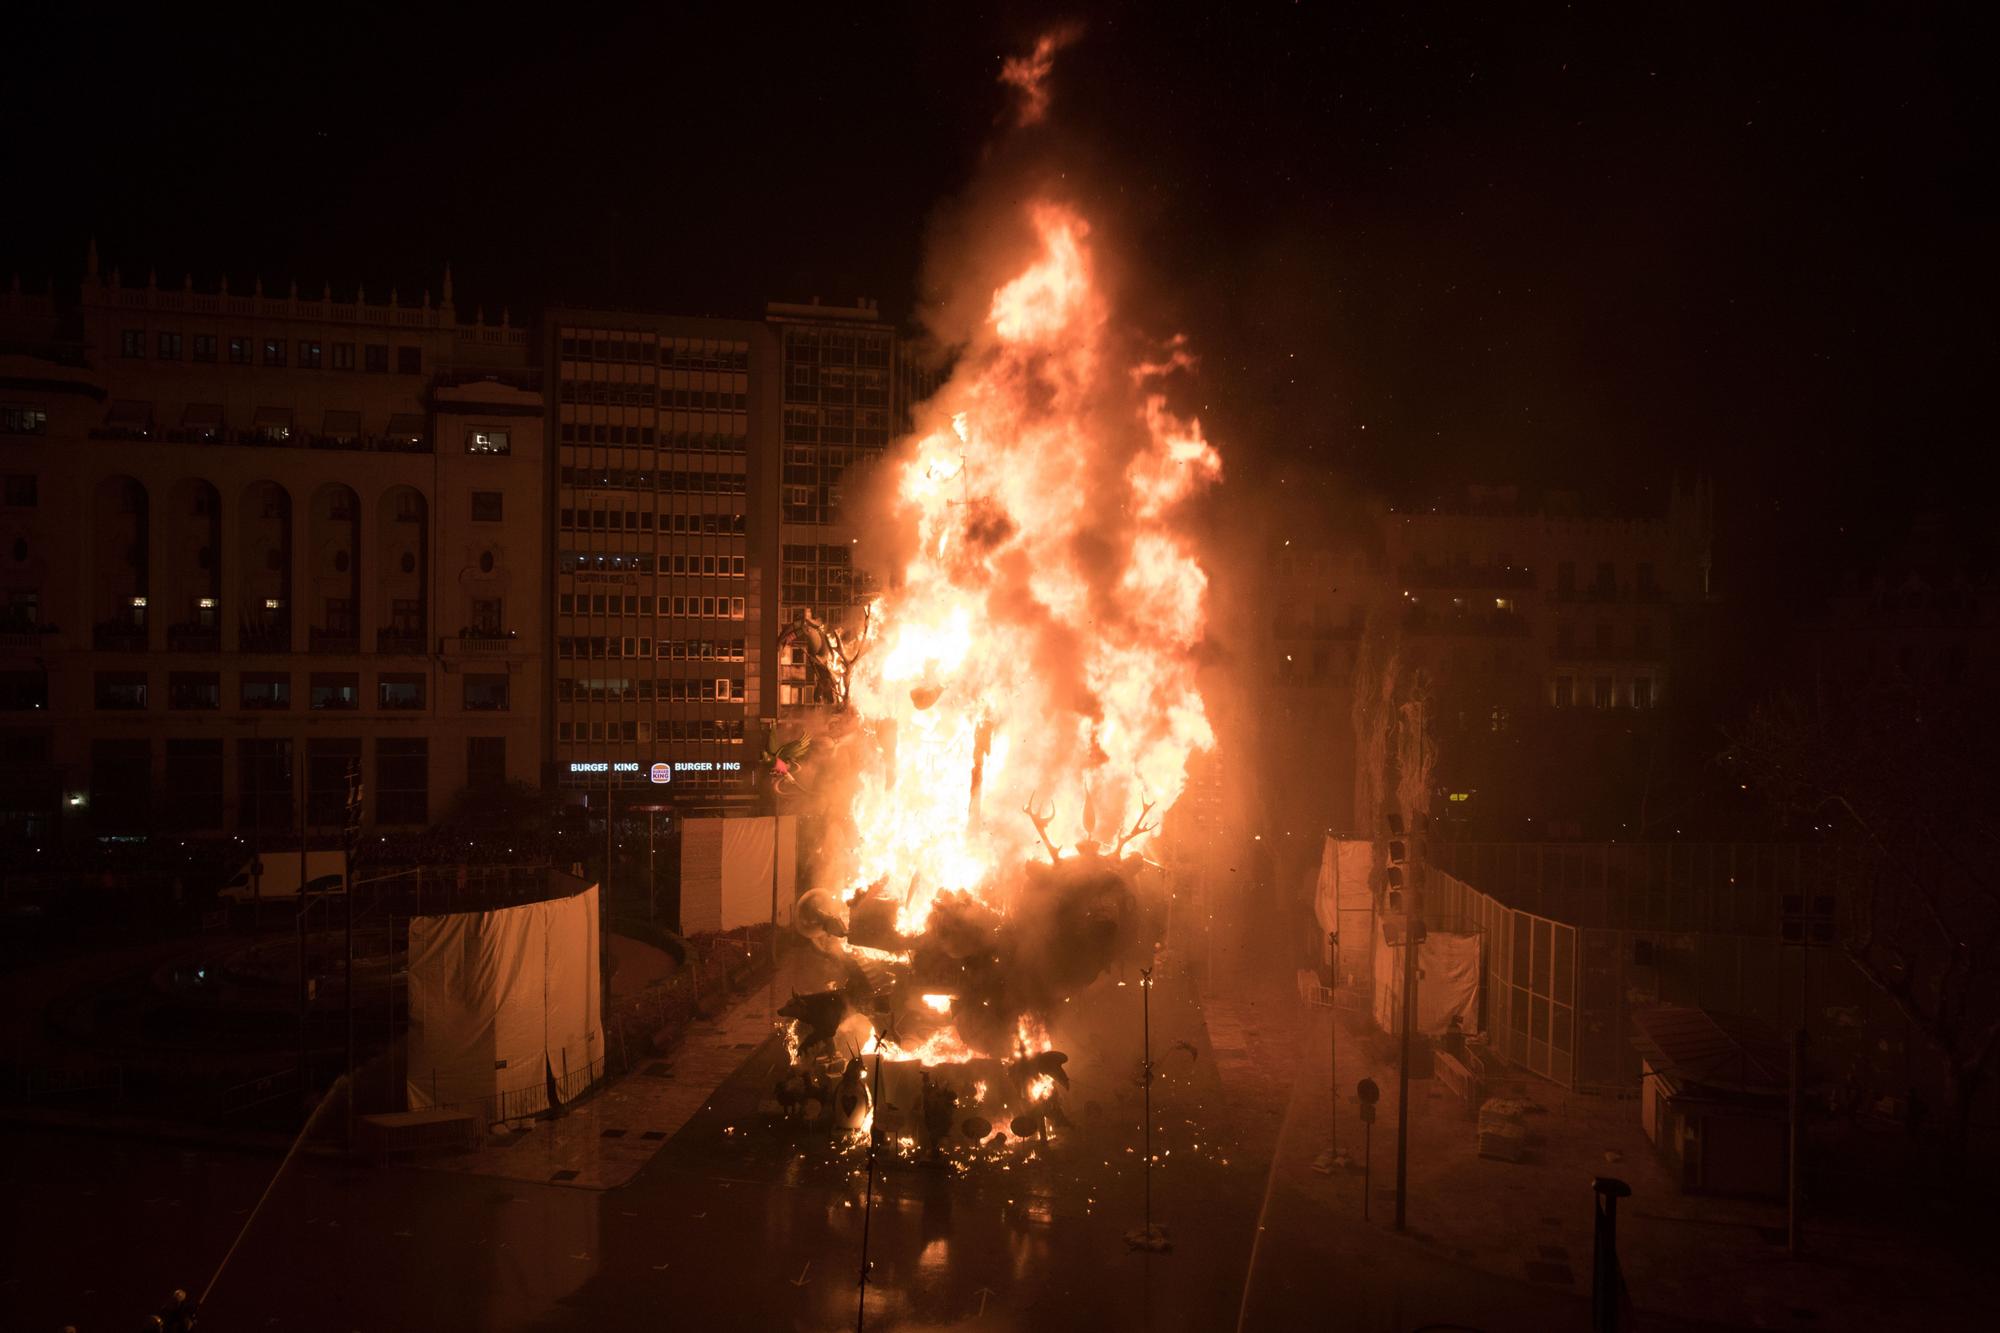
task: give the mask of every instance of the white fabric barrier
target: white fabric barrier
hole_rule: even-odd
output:
[[[1340,933],[1339,985],[1348,987],[1363,983],[1368,976],[1371,959],[1370,936],[1375,918],[1371,877],[1374,867],[1375,845],[1364,840],[1325,838],[1313,909],[1322,935]]]
[[[1481,961],[1481,936],[1432,930],[1418,947],[1418,1033],[1435,1037],[1446,1032],[1454,1015],[1467,1035],[1476,1032]],[[1403,969],[1409,949],[1403,946],[1390,946],[1380,931],[1376,932],[1372,1015],[1384,1032],[1399,1033],[1405,975]]]
[[[789,924],[796,895],[796,815],[735,818],[700,818],[683,821],[681,851],[681,930],[683,934],[730,930],[771,921],[775,858],[776,913],[778,925]]]
[[[596,885],[571,897],[499,910],[411,918],[409,929],[409,1024],[406,1040],[406,1098],[409,1109],[483,1106],[495,1119],[534,1114],[547,1108],[549,1078],[553,1074],[560,1099],[574,1097],[597,1078],[603,1057],[598,889]]]

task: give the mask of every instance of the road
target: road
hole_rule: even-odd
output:
[[[1160,986],[1154,1001],[1155,1215],[1172,1230],[1171,1254],[1133,1252],[1123,1238],[1143,1213],[1135,985],[1100,1004],[1129,1053],[1095,1039],[1065,1102],[1077,1124],[1048,1146],[944,1170],[890,1155],[879,1168],[872,1219],[867,1327],[880,1329],[1213,1331],[1245,1328],[1407,1329],[1440,1317],[1487,1330],[1583,1328],[1581,1302],[1472,1273],[1357,1222],[1333,1222],[1306,1176],[1315,1140],[1292,1112],[1281,1060],[1251,1089],[1224,1087],[1195,997],[1183,986]],[[759,1049],[629,1185],[603,1193],[401,1166],[365,1167],[301,1156],[283,1174],[214,1288],[202,1327],[231,1331],[748,1329],[827,1330],[855,1327],[865,1171],[862,1156],[773,1129],[756,1115],[778,1052]],[[8,1134],[2,1156],[9,1181],[4,1291],[10,1327],[126,1330],[174,1284],[200,1292],[249,1215],[275,1164],[265,1157],[36,1132]]]

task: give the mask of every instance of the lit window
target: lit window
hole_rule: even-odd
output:
[[[468,453],[499,455],[510,454],[510,433],[505,430],[484,428],[469,431],[466,436],[465,448]]]
[[[41,435],[46,433],[47,417],[45,410],[32,407],[12,405],[0,405],[0,434]]]

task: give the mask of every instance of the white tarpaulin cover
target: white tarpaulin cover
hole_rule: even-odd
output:
[[[681,853],[681,933],[731,930],[772,920],[774,839],[776,846],[776,922],[788,924],[796,894],[796,816],[772,817],[689,819],[683,822]]]
[[[1370,937],[1373,918],[1370,878],[1373,869],[1374,845],[1366,841],[1328,837],[1325,841],[1316,887],[1314,911],[1322,936],[1338,931],[1340,936],[1339,982],[1345,987],[1356,984],[1366,977],[1370,956]]]
[[[1461,1030],[1469,1035],[1477,1030],[1481,953],[1481,936],[1431,930],[1419,948],[1418,1033],[1437,1037],[1448,1030],[1452,1016],[1459,1018]],[[1388,945],[1381,931],[1375,933],[1373,1017],[1385,1032],[1398,1033],[1407,948]]]
[[[546,1110],[548,1081],[552,1073],[561,1098],[571,1098],[588,1086],[602,1066],[598,892],[595,885],[571,897],[493,911],[414,917],[409,927],[406,1093],[409,1109],[486,1104],[486,1113],[500,1119]]]

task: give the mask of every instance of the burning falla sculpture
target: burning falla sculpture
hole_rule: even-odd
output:
[[[831,989],[794,994],[779,1012],[789,1021],[794,1060],[775,1093],[786,1114],[825,1119],[836,1133],[858,1128],[850,1093],[845,1114],[832,1071],[844,1068],[841,1086],[854,1085],[867,1071],[855,1061],[881,1047],[898,1077],[886,1079],[879,1110],[887,1126],[921,1128],[926,1147],[1046,1136],[1050,1127],[1068,1124],[1061,1095],[1069,1089],[1068,1055],[1052,1046],[1046,1019],[1102,978],[1149,966],[1163,936],[1166,890],[1159,866],[1124,849],[1153,828],[1143,818],[1111,849],[1086,839],[1065,856],[1046,832],[1049,817],[1028,808],[1049,856],[1020,867],[1004,914],[972,892],[943,892],[934,898],[921,930],[906,934],[897,924],[905,909],[904,897],[880,882],[846,903],[816,893],[801,901],[797,927],[822,953],[841,962],[847,979]],[[917,1084],[897,1065],[916,1065]]]
[[[899,559],[863,622],[845,633],[808,618],[787,634],[833,712],[810,746],[811,781],[795,778],[805,750],[770,752],[776,794],[821,802],[829,835],[794,923],[823,959],[831,984],[784,1007],[794,1060],[777,1101],[824,1111],[857,1056],[877,1113],[930,1140],[987,1138],[992,1130],[1039,1138],[1059,1119],[1071,1075],[1088,1083],[1092,1062],[1070,1063],[1056,1041],[1075,1042],[1119,975],[1150,966],[1164,931],[1166,875],[1140,853],[1184,787],[1186,760],[1213,742],[1195,675],[1208,587],[1184,520],[1185,501],[1219,476],[1220,462],[1195,421],[1171,410],[1162,383],[1194,366],[1177,339],[1161,352],[1118,327],[1096,277],[1087,223],[1072,207],[1034,202],[1004,252],[1028,261],[992,291],[984,321],[964,336],[953,376],[922,411],[924,425],[879,464],[883,510],[869,517]]]

